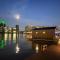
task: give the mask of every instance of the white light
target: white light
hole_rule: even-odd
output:
[[[20,15],[18,14],[14,16],[16,17],[15,18],[18,20],[20,19]]]
[[[19,53],[20,49],[17,43],[16,49],[16,53]]]

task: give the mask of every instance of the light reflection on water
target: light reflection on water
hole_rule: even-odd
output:
[[[1,37],[0,42],[0,49],[3,48],[10,47],[11,49],[13,46],[13,49],[15,45],[16,48],[17,53],[19,51],[18,47],[19,49],[17,40],[18,36],[17,37],[15,33],[13,34],[11,34],[9,33],[10,34],[6,33],[4,34],[2,34],[4,35],[0,34],[1,36],[0,39]],[[7,49],[8,49],[9,48],[7,48]]]
[[[8,34],[9,37],[8,37],[10,41],[12,38],[12,34]]]
[[[38,45],[37,43],[35,49],[36,47],[36,52],[37,54],[39,49]]]
[[[13,40],[16,40],[16,34],[13,34]]]
[[[2,39],[0,42],[0,48],[4,48],[5,44],[4,46],[4,41]]]
[[[16,44],[16,53],[19,53],[20,49],[18,44]]]
[[[48,46],[48,44],[40,44],[39,42],[37,43],[33,41],[32,43],[32,47],[35,51],[36,53],[40,53],[46,51]]]
[[[8,38],[8,34],[5,33],[4,36],[4,37],[5,42]]]
[[[58,39],[58,43],[60,46],[60,39]]]
[[[38,43],[40,42],[36,43],[37,42],[27,40],[25,34],[21,34],[17,35],[15,33],[13,34],[8,34],[6,33],[3,35],[0,34],[1,38],[0,36],[0,50],[2,48],[6,48],[6,50],[10,50],[12,51],[10,52],[19,53],[23,50],[24,52],[25,50],[28,51],[32,50],[37,53],[43,52],[47,50],[48,46],[48,44],[43,43],[45,44]],[[18,36],[19,36],[19,37],[18,38]],[[59,41],[60,41],[60,40],[59,39]],[[13,50],[11,50],[11,49],[12,49]],[[9,52],[8,51],[8,53],[9,53]]]
[[[4,35],[0,34],[1,36],[0,39],[1,37],[0,42],[0,49],[3,48],[5,49],[6,47],[6,51],[9,50],[13,49],[12,50],[11,52],[14,52],[15,50],[15,53],[19,53],[21,48],[21,50],[23,50],[30,49],[31,45],[30,42],[28,42],[22,34],[20,35],[19,33],[19,35],[15,33],[11,34],[12,33],[7,33],[3,34]],[[18,38],[18,36],[19,36],[19,37]]]

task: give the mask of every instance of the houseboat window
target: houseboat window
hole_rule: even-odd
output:
[[[43,31],[43,35],[44,34],[47,32]]]
[[[35,33],[38,34],[38,32]]]

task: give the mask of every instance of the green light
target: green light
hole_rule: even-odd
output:
[[[0,18],[0,24],[3,23],[1,24],[6,24],[6,23],[5,19]]]
[[[4,48],[4,40],[1,40],[0,43],[0,48]]]

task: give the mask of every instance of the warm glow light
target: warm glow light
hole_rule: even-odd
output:
[[[44,34],[47,32],[43,31],[43,35]]]
[[[7,40],[8,38],[8,34],[5,33],[4,35],[4,39]]]
[[[16,31],[13,31],[13,33],[16,33]]]
[[[32,31],[28,32],[25,33],[28,33],[32,34]]]
[[[38,34],[38,32],[35,33]]]
[[[11,40],[12,34],[9,34],[9,40]]]
[[[36,53],[38,53],[39,48],[38,45],[39,44],[36,44],[36,48],[34,49],[36,49]]]
[[[29,34],[25,36],[27,37],[25,38],[32,39],[32,34]]]
[[[60,44],[60,38],[58,41],[58,44]]]
[[[56,36],[54,37],[58,38],[58,36]]]
[[[8,31],[7,27],[4,28],[5,32],[9,32]]]
[[[47,45],[43,45],[43,50],[44,52],[47,48]]]
[[[5,32],[8,32],[8,30],[5,30]]]
[[[12,28],[9,28],[10,31]]]
[[[13,40],[17,41],[16,40],[16,34],[17,33],[13,34]]]
[[[5,43],[6,46],[6,42],[8,39],[8,34],[6,32],[4,35]]]

